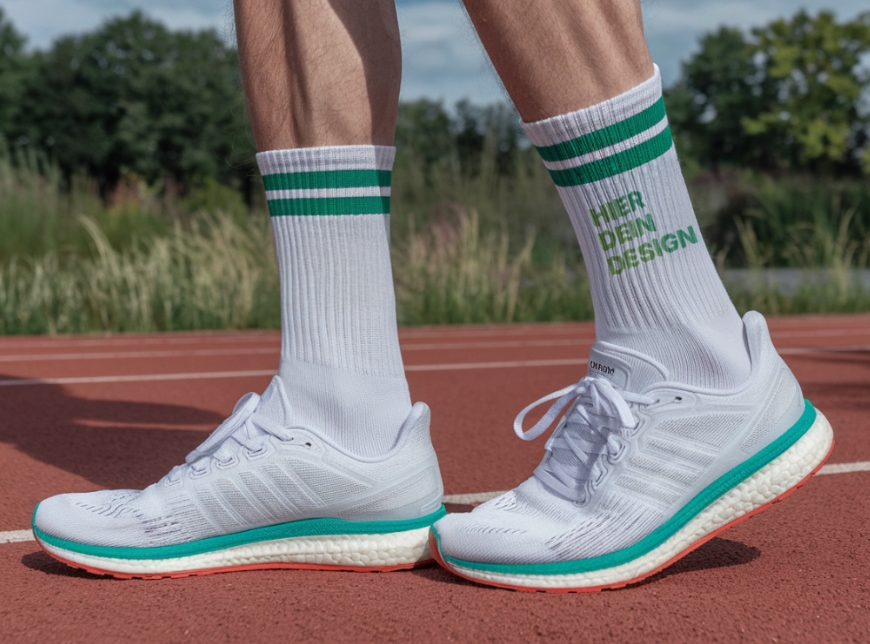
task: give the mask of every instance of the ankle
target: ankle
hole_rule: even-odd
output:
[[[376,456],[391,450],[401,427],[411,410],[410,396],[406,378],[375,376],[282,358],[279,371],[289,402],[288,418],[295,425],[310,429],[329,438],[348,451],[361,456]]]

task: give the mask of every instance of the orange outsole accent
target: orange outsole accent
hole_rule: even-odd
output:
[[[617,589],[638,583],[660,572],[713,538],[730,528],[754,516],[791,495],[808,481],[824,464],[830,456],[834,446],[834,441],[832,441],[830,450],[817,466],[803,479],[796,485],[766,504],[732,521],[700,539],[662,565],[640,576],[623,581],[592,587],[562,588],[544,588],[529,586],[516,586],[474,578],[457,571],[444,561],[434,534],[430,532],[430,550],[436,562],[450,572],[464,579],[480,584],[523,592],[568,593],[598,592],[609,589]]]
[[[134,574],[122,573],[101,569],[71,561],[57,555],[45,548],[39,538],[35,539],[44,552],[53,558],[71,567],[93,574],[127,580],[134,579],[153,580],[170,578],[174,579],[195,576],[202,576],[221,573],[260,570],[290,569],[353,572],[363,573],[372,572],[389,572],[412,569],[433,564],[435,559],[430,559],[410,564],[404,564],[393,566],[367,567],[359,566],[337,566],[299,563],[273,563],[211,568],[155,574]]]

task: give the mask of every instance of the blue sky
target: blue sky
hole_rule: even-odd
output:
[[[422,96],[445,100],[449,105],[464,97],[480,104],[500,100],[503,94],[458,0],[398,0],[399,19],[404,42],[403,100]],[[763,24],[775,18],[790,15],[802,7],[814,12],[823,9],[833,10],[839,18],[850,18],[870,8],[866,0],[754,0],[642,0],[647,38],[655,61],[660,65],[666,85],[678,76],[680,62],[694,50],[699,36],[723,24],[745,28]],[[215,28],[229,39],[233,38],[231,2],[225,0],[0,0],[0,7],[35,48],[45,47],[57,36],[92,29],[109,17],[139,8],[173,28]]]

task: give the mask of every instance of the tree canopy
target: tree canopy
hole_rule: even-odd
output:
[[[49,50],[32,55],[32,73],[26,76],[18,89],[17,113],[4,130],[11,143],[44,149],[66,172],[86,171],[108,186],[114,184],[124,172],[136,173],[150,182],[166,177],[183,184],[200,177],[214,177],[226,183],[238,183],[241,163],[253,156],[253,147],[246,127],[236,51],[226,45],[214,31],[172,31],[138,12],[109,21],[92,33],[61,38]]]
[[[16,119],[19,109],[20,97],[23,81],[28,69],[29,60],[24,51],[25,39],[5,17],[2,7],[0,7],[0,135],[9,131]]]
[[[181,188],[208,180],[251,191],[253,186],[255,150],[245,117],[236,50],[213,31],[173,31],[138,12],[110,20],[92,32],[58,39],[47,51],[27,52],[24,38],[0,12],[0,136],[12,146],[40,150],[67,173],[87,172],[108,190],[129,173],[152,183],[167,179]],[[700,38],[699,51],[683,64],[681,78],[665,92],[669,115],[682,156],[713,170],[727,164],[763,172],[808,172],[828,176],[857,176],[870,171],[870,13],[839,23],[829,11],[811,15],[802,10],[790,18],[779,19],[748,32],[724,26]],[[515,112],[506,105],[479,107],[462,101],[449,111],[440,103],[424,99],[401,105],[396,143],[413,151],[426,168],[447,158],[458,159],[463,172],[476,173],[486,145],[493,146],[499,173],[510,173],[516,150],[523,148]]]
[[[789,19],[780,19],[746,33],[726,26],[700,39],[700,50],[683,65],[682,78],[666,93],[670,117],[689,154],[696,156],[703,166],[717,167],[723,163],[766,171],[802,171],[838,175],[870,173],[870,112],[867,101],[870,90],[870,72],[865,64],[870,53],[870,13],[840,24],[829,11],[812,16],[802,10]]]

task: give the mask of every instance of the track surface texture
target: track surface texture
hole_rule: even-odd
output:
[[[163,475],[218,424],[244,392],[263,390],[277,366],[278,333],[265,332],[0,339],[0,573],[0,642],[408,641],[783,642],[870,642],[870,470],[849,464],[870,462],[870,315],[770,318],[773,340],[800,380],[806,396],[829,417],[837,443],[826,468],[793,496],[714,538],[661,573],[622,590],[580,595],[549,595],[485,588],[455,577],[436,566],[381,575],[297,570],[256,571],[157,581],[120,581],[73,570],[43,554],[26,531],[34,504],[51,494],[114,487],[143,487]],[[592,323],[566,324],[402,329],[401,336],[413,399],[426,401],[433,409],[433,435],[448,495],[484,493],[511,488],[528,476],[542,456],[544,439],[530,444],[515,439],[510,423],[523,405],[582,377],[594,332]],[[452,503],[451,511],[469,511],[468,504]]]

